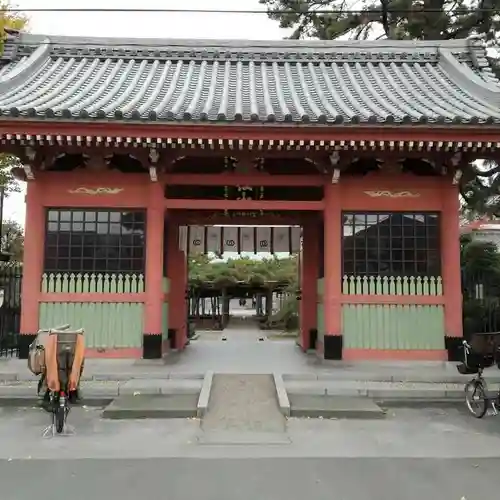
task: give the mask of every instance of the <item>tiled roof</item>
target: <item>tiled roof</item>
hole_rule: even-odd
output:
[[[0,69],[0,116],[4,118],[25,117],[36,119],[98,119],[159,121],[270,122],[349,124],[364,123],[383,124],[402,123],[457,124],[500,123],[500,84],[489,67],[480,41],[472,39],[441,42],[414,42],[388,41],[366,42],[322,42],[300,41],[254,42],[191,40],[108,39],[65,37],[48,37],[24,34],[17,40],[14,60],[4,62]]]

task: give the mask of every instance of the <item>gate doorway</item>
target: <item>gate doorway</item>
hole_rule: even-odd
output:
[[[261,211],[252,217],[241,214],[230,218],[223,212],[216,214],[204,211],[175,210],[175,215],[170,212],[166,248],[167,274],[169,278],[169,326],[178,332],[171,336],[177,349],[183,349],[183,335],[186,340],[220,339],[230,340],[227,335],[258,339],[282,336],[300,345],[306,350],[310,344],[305,333],[317,327],[316,320],[317,299],[316,295],[319,255],[309,255],[308,260],[316,269],[311,273],[303,273],[302,227],[319,224],[319,214],[312,212],[271,214]],[[307,307],[302,299],[304,280],[308,281]],[[177,299],[180,289],[185,290],[182,307]],[[174,238],[177,251],[182,255],[177,258],[173,252]],[[310,310],[303,323],[305,308]]]
[[[188,263],[187,297],[191,335],[195,331],[229,331],[236,335],[259,338],[265,335],[266,330],[275,329],[291,335],[299,333],[299,310],[297,298],[300,290],[300,280],[298,263],[301,241],[301,228],[297,226],[238,226],[230,225],[190,226],[180,227],[180,246],[187,255]]]
[[[0,270],[0,357],[12,357],[18,355],[18,341],[20,328],[21,310],[21,294],[22,272],[22,264],[14,262],[12,263],[0,263]]]

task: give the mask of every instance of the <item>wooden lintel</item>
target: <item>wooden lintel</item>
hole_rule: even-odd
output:
[[[259,159],[279,159],[283,158],[302,159],[309,159],[313,161],[322,158],[327,158],[327,153],[324,151],[319,151],[312,149],[308,151],[306,150],[280,149],[258,149],[254,148],[250,150],[234,150],[227,148],[197,148],[189,149],[185,148],[172,150],[176,158],[183,158],[187,157],[194,158],[219,157],[229,157],[233,158],[238,162],[254,162]]]
[[[181,225],[194,225],[199,226],[222,225],[237,225],[241,226],[245,225],[256,226],[289,225],[302,225],[318,223],[319,219],[318,213],[310,211],[299,214],[288,215],[284,212],[284,216],[267,215],[265,212],[257,217],[247,216],[242,216],[228,217],[221,215],[214,216],[207,212],[197,212],[194,216],[191,211],[177,210],[170,210],[167,215],[173,223]]]
[[[324,176],[318,175],[313,169],[313,175],[272,175],[264,173],[241,174],[241,173],[201,174],[167,174],[163,177],[167,185],[179,185],[218,186],[222,185],[233,186],[249,185],[256,186],[295,186],[299,187],[312,186],[323,186],[325,182]]]
[[[324,201],[298,201],[264,200],[217,200],[195,199],[165,199],[165,207],[171,209],[212,210],[231,210],[246,211],[250,210],[277,211],[321,211],[324,207]]]

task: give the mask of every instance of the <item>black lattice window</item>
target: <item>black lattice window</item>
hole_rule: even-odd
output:
[[[439,276],[441,269],[439,214],[435,213],[394,212],[390,213],[365,213],[343,212],[343,275],[388,276]]]
[[[145,244],[146,214],[144,210],[59,209],[51,208],[47,210],[44,270],[48,273],[66,272],[81,273],[144,273],[145,261]]]

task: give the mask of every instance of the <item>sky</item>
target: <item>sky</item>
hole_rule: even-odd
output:
[[[257,0],[184,0],[180,2],[176,0],[102,0],[43,0],[12,0],[19,9],[26,11],[30,19],[29,28],[32,33],[52,35],[151,38],[184,38],[278,40],[286,37],[290,31],[280,29],[277,22],[269,20],[266,14],[137,13],[27,12],[34,8],[55,9],[76,8],[119,8],[166,9],[171,8],[229,10],[252,10],[263,9]],[[12,194],[5,200],[4,219],[13,219],[24,225],[25,213],[25,185],[20,193]]]

